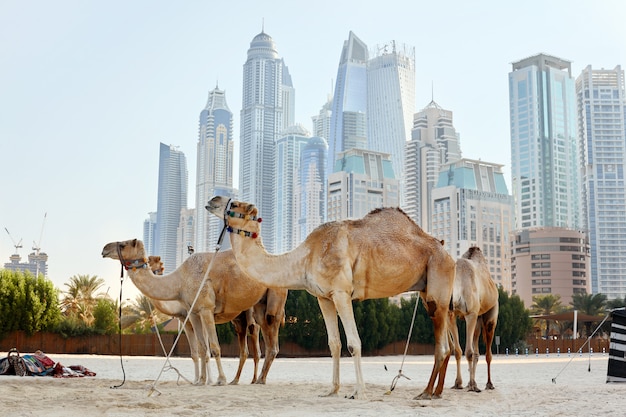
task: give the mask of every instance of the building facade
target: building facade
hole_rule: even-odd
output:
[[[589,269],[590,257],[590,247],[586,234],[576,229],[556,228],[531,228],[515,231],[511,238],[511,270],[512,292],[520,297],[527,308],[533,305],[533,296],[543,296],[551,294],[560,296],[562,304],[566,306],[571,302],[573,294],[584,294],[590,291]]]
[[[411,130],[413,126],[413,116],[415,112],[415,48],[392,41],[383,45],[378,44],[367,63],[367,118],[368,124],[367,133],[368,143],[367,148],[376,151],[390,154],[395,177],[399,180],[402,191],[404,182],[404,159],[406,142],[411,138]],[[401,190],[401,199],[403,194]]]
[[[283,253],[294,249],[297,245],[296,230],[299,216],[297,202],[299,196],[297,192],[299,182],[300,162],[303,149],[308,143],[310,136],[309,132],[300,125],[295,125],[282,132],[276,143],[277,169],[275,194],[277,202],[276,204],[277,210],[280,214],[276,220],[275,225],[274,249],[276,253]],[[264,241],[267,233],[263,232]]]
[[[339,64],[332,103],[332,111],[329,137],[327,139],[329,147],[328,151],[327,176],[331,174],[335,166],[335,162],[340,153],[352,148],[366,148],[367,142],[367,70],[368,52],[366,44],[359,39],[354,33],[350,31],[348,39],[344,43]]]
[[[180,218],[177,233],[176,263],[179,267],[195,250],[194,245],[195,240],[195,216],[196,210],[192,209],[182,208],[180,214]]]
[[[215,195],[221,195],[234,198],[236,191],[233,187],[234,144],[233,137],[233,115],[226,102],[225,92],[216,86],[209,94],[206,106],[200,113],[199,120],[199,130],[197,147],[195,228],[195,238],[192,244],[198,252],[214,251],[222,226],[222,221],[204,209],[207,202]],[[225,238],[227,247],[231,243]]]
[[[581,163],[579,143],[577,139],[576,103],[575,84],[571,74],[571,62],[544,53],[513,63],[509,78],[512,188],[515,207],[516,229],[534,227],[562,227],[580,229],[583,225],[581,183],[580,177]]]
[[[620,66],[608,70],[597,69],[587,66],[576,80],[576,90],[578,105],[578,129],[584,160],[583,182],[586,227],[588,231],[591,250],[591,292],[604,294],[609,299],[623,298],[626,294],[626,182],[624,177],[626,170],[626,103],[624,73]]]
[[[432,221],[430,234],[439,239],[444,241],[444,245],[453,258],[460,258],[470,246],[479,246],[488,262],[492,279],[510,293],[511,288],[509,235],[514,225],[512,198],[508,191],[502,171],[502,165],[464,158],[442,166],[437,184],[432,190]]]
[[[375,208],[399,206],[399,182],[394,176],[391,159],[389,154],[354,148],[346,151],[339,153],[334,171],[328,179],[327,215],[328,221],[335,221],[353,218],[361,218]]]
[[[177,268],[178,229],[181,210],[187,208],[187,198],[188,176],[186,158],[183,152],[179,151],[176,147],[160,143],[159,171],[156,225],[155,230],[155,251],[151,254],[160,256],[164,263],[165,273],[171,272]]]
[[[317,227],[326,221],[326,192],[327,188],[326,173],[326,167],[328,146],[324,138],[318,137],[311,137],[302,150],[299,169],[296,208],[296,213],[298,217],[296,228],[296,244],[300,244]]]
[[[448,163],[461,159],[460,137],[453,125],[453,112],[440,107],[436,102],[431,101],[427,106],[414,115],[410,141],[406,144],[405,159],[405,194],[402,206],[408,215],[426,231],[430,231],[432,215],[431,210],[432,190],[439,180],[440,167]]]
[[[241,200],[253,203],[258,207],[260,215],[264,218],[263,237],[265,247],[271,253],[275,251],[275,237],[276,201],[275,195],[276,177],[276,143],[279,133],[293,123],[294,92],[287,66],[279,56],[274,41],[268,34],[261,32],[251,42],[247,54],[247,59],[243,67],[243,95],[240,125],[240,160],[239,195]]]

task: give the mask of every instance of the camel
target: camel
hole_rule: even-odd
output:
[[[491,348],[497,323],[499,306],[498,301],[499,296],[497,287],[490,274],[487,262],[479,247],[470,247],[456,263],[456,275],[453,292],[453,309],[450,313],[450,326],[453,339],[457,370],[457,375],[453,388],[462,390],[461,363],[461,349],[456,317],[464,317],[466,324],[466,336],[465,355],[468,361],[470,377],[467,387],[469,391],[480,392],[475,379],[476,368],[479,358],[479,350],[478,341],[482,329],[483,338],[486,345],[486,357],[488,373],[488,380],[485,389],[494,389],[491,379],[490,367],[492,358]]]
[[[336,396],[340,388],[339,365],[341,346],[337,315],[341,318],[346,336],[348,349],[353,358],[356,374],[356,386],[349,398],[365,398],[365,389],[361,366],[361,343],[353,314],[352,301],[387,297],[407,291],[419,291],[435,327],[435,362],[427,387],[416,399],[437,398],[441,396],[450,352],[448,328],[448,315],[455,273],[455,262],[436,239],[427,234],[399,208],[376,209],[361,219],[325,223],[312,231],[302,243],[292,251],[278,255],[269,254],[265,249],[260,238],[260,221],[257,208],[253,204],[232,200],[222,196],[215,196],[205,205],[208,211],[224,220],[230,233],[231,246],[240,267],[246,274],[269,287],[306,290],[317,298],[325,321],[333,364],[332,387],[326,396]]]
[[[182,265],[173,272],[166,275],[154,275],[148,267],[143,241],[135,239],[111,243],[104,246],[101,256],[119,260],[138,289],[149,298],[156,300],[180,302],[187,312],[191,306],[213,257],[215,257],[209,276],[194,306],[189,318],[196,333],[202,332],[202,337],[196,336],[200,352],[210,352],[215,359],[218,370],[217,385],[226,385],[226,378],[221,363],[221,355],[215,324],[234,320],[242,313],[255,306],[254,314],[263,334],[265,346],[265,358],[260,377],[255,382],[261,384],[265,383],[269,369],[278,352],[278,329],[284,322],[284,306],[287,295],[287,290],[269,289],[258,282],[245,275],[237,265],[232,250],[214,253],[195,253],[184,261]],[[200,355],[200,384],[207,383],[208,355]]]

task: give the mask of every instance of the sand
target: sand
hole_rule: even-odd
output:
[[[334,397],[319,397],[330,389],[332,366],[330,358],[291,359],[279,358],[273,364],[266,385],[251,385],[252,361],[248,359],[239,385],[217,386],[194,386],[179,377],[177,372],[167,369],[165,357],[130,357],[48,354],[52,359],[65,365],[82,365],[97,373],[95,377],[69,378],[0,376],[0,415],[5,416],[240,416],[416,416],[567,416],[624,415],[626,384],[606,383],[608,356],[599,354],[569,357],[565,355],[493,356],[492,377],[496,389],[478,393],[451,389],[456,371],[453,358],[448,369],[443,398],[435,400],[413,400],[425,387],[433,364],[433,356],[406,356],[395,356],[362,358],[367,399],[350,400],[343,397],[351,393],[355,379],[352,358],[341,358],[341,395]],[[186,378],[193,379],[192,361],[187,358],[172,358],[171,363]],[[237,358],[224,358],[223,363],[228,380],[234,376],[237,366]],[[482,355],[477,372],[478,387],[484,388],[486,380],[486,365]],[[410,379],[400,378],[394,391],[386,395],[400,367]],[[463,382],[467,382],[467,363],[462,359]],[[215,380],[217,370],[212,360],[211,374]]]

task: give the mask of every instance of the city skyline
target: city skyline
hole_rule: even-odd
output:
[[[392,2],[382,9],[373,3],[363,4],[355,16],[347,4],[310,5],[294,16],[282,1],[274,11],[255,3],[244,8],[227,5],[218,10],[207,4],[132,3],[82,4],[78,8],[72,3],[27,5],[10,1],[2,5],[0,35],[5,41],[0,48],[5,64],[0,70],[0,154],[4,156],[0,175],[4,202],[0,205],[0,219],[16,241],[22,239],[26,243],[19,253],[25,260],[31,242],[39,238],[42,214],[49,213],[40,249],[49,255],[49,277],[62,291],[70,276],[81,274],[96,275],[106,280],[105,291],[114,296],[119,286],[119,265],[100,259],[103,243],[142,236],[141,223],[156,206],[159,142],[179,146],[188,158],[190,178],[194,178],[198,111],[205,104],[207,91],[218,83],[235,115],[235,131],[240,121],[242,67],[250,39],[264,29],[274,40],[292,75],[296,98],[295,121],[310,129],[312,116],[318,114],[332,88],[342,44],[351,30],[370,46],[393,39],[416,47],[416,108],[424,108],[432,98],[441,106],[454,112],[455,126],[460,133],[464,157],[504,164],[506,184],[511,188],[507,75],[511,62],[543,52],[572,61],[572,75],[576,78],[587,65],[600,69],[626,64],[625,30],[620,20],[626,6],[615,0],[584,7],[585,15],[581,20],[582,1],[558,1],[520,9],[497,3],[419,6]],[[0,258],[7,263],[14,249],[8,235],[0,240]],[[206,24],[206,16],[218,13],[230,25],[222,22]],[[446,15],[449,32],[435,18]],[[559,31],[554,31],[554,16],[559,16]]]

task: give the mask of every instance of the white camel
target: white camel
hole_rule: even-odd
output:
[[[448,314],[455,272],[455,263],[439,241],[427,234],[403,212],[396,208],[376,209],[361,219],[332,222],[321,225],[309,234],[304,242],[288,253],[277,255],[267,253],[260,239],[260,220],[254,204],[230,200],[226,197],[216,196],[207,203],[206,209],[227,222],[232,249],[242,270],[251,277],[270,287],[306,290],[317,298],[325,321],[333,364],[332,388],[327,395],[336,395],[340,389],[339,366],[341,343],[339,334],[337,313],[341,319],[346,334],[348,349],[353,357],[356,374],[356,386],[350,398],[363,397],[365,389],[361,366],[361,343],[353,314],[352,301],[387,297],[407,291],[419,291],[434,325],[435,337],[435,362],[427,387],[416,399],[439,397],[442,392],[450,352],[448,326]]]

